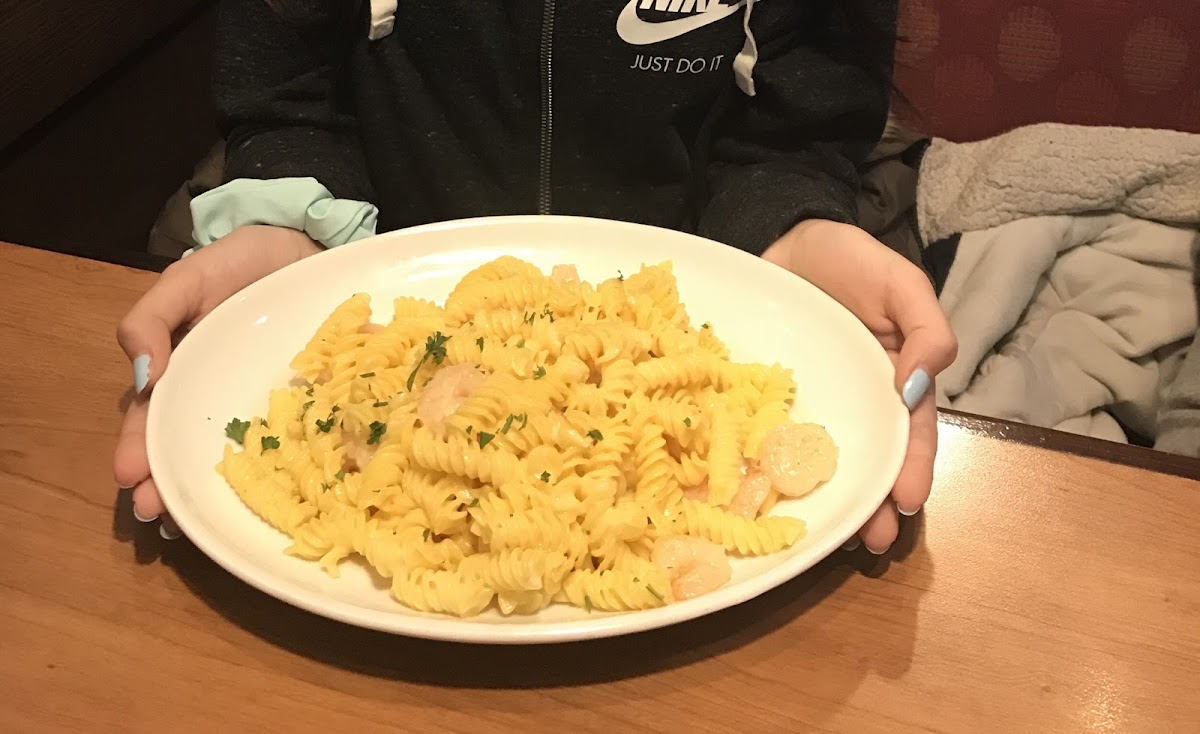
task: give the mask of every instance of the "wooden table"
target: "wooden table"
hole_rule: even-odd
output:
[[[296,610],[237,581],[183,540],[169,543],[131,517],[129,497],[111,480],[110,457],[130,382],[129,367],[112,338],[117,319],[154,278],[153,274],[0,244],[0,639],[0,731],[264,731],[561,732],[694,731],[1183,732],[1200,728],[1200,489],[1196,462],[951,415],[944,420],[937,486],[925,512],[911,521],[893,554],[880,561],[862,550],[836,554],[806,575],[742,607],[674,628],[625,639],[543,648],[477,648],[410,640],[351,628]]]

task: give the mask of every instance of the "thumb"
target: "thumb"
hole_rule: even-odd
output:
[[[896,387],[910,410],[914,409],[932,386],[933,378],[951,365],[957,356],[958,344],[952,329],[927,279],[914,266],[912,276],[894,279],[889,294],[889,314],[901,333],[903,340],[896,366]]]
[[[134,389],[139,394],[146,394],[163,373],[170,355],[173,335],[179,328],[196,317],[202,297],[200,277],[196,270],[171,265],[123,318],[117,329],[118,342],[132,363]]]

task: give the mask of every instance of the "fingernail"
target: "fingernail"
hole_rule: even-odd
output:
[[[178,530],[169,530],[165,524],[159,526],[159,533],[162,538],[166,540],[171,541],[178,539],[182,534],[182,532]]]
[[[904,402],[910,411],[914,409],[928,390],[930,385],[930,378],[927,372],[923,369],[917,369],[911,375],[905,384],[901,393]]]
[[[147,385],[149,380],[150,360],[150,355],[144,354],[134,359],[132,364],[133,368],[134,381],[135,391],[140,394],[144,390]]]
[[[918,506],[915,508],[907,511],[902,508],[897,507],[899,513],[904,516],[909,517],[913,516],[920,512],[923,508],[923,506]]]
[[[864,546],[872,555],[880,556],[886,553],[890,549],[890,545],[883,548],[879,550],[875,550],[869,546]]]
[[[842,545],[842,549],[846,551],[853,551],[860,547],[861,543],[858,537],[854,537],[847,541]]]
[[[154,521],[159,518],[157,515],[149,518],[141,516],[138,512],[136,507],[134,505],[132,513],[135,518],[140,522],[145,523],[149,523]]]

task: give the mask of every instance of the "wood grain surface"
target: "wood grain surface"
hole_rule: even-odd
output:
[[[541,648],[472,647],[417,641],[355,629],[296,610],[239,582],[182,540],[169,543],[130,515],[129,497],[111,481],[111,454],[130,380],[129,366],[112,338],[116,321],[152,280],[153,274],[0,244],[0,680],[0,732],[87,731],[408,732],[899,732],[1195,732],[1200,712],[1200,489],[1188,478],[1054,449],[1055,433],[1034,445],[989,435],[988,423],[952,416],[944,424],[936,487],[926,510],[907,523],[898,546],[881,559],[859,550],[837,553],[797,580],[739,607],[681,626],[623,639]]]

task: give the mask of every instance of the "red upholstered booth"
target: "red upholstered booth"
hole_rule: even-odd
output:
[[[982,139],[1021,125],[1048,121],[1080,124],[1167,128],[1200,133],[1200,0],[901,0],[900,34],[906,39],[898,45],[896,81],[912,108],[897,105],[906,122],[925,132],[958,141]]]

